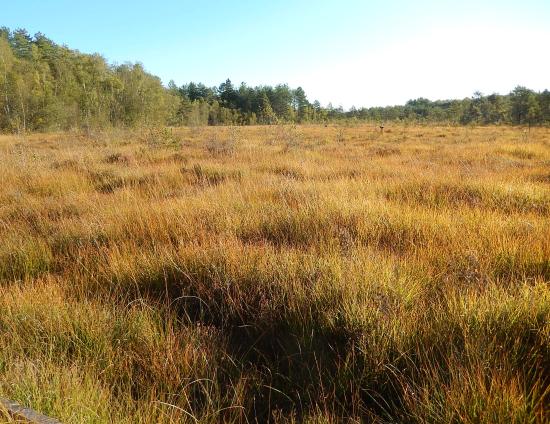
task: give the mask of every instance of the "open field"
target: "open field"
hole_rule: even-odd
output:
[[[544,423],[550,419],[550,133],[549,128],[469,127],[389,127],[383,135],[374,126],[321,126],[221,127],[116,131],[94,134],[66,133],[0,137],[0,395],[69,423],[272,422],[335,422]]]

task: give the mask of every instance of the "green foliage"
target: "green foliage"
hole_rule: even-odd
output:
[[[410,100],[404,105],[345,110],[341,107],[323,106],[317,101],[310,103],[303,88],[292,89],[287,85],[249,87],[243,82],[238,88],[228,79],[217,87],[208,87],[201,83],[191,83],[178,87],[172,80],[165,88],[159,78],[146,72],[142,64],[109,65],[102,56],[85,54],[56,44],[39,32],[32,37],[23,29],[11,31],[3,26],[0,30],[0,131],[9,132],[60,130],[72,128],[92,129],[118,126],[131,127],[164,125],[177,126],[242,125],[289,123],[320,123],[330,121],[401,121],[405,122],[488,125],[499,124],[529,125],[550,123],[550,91],[538,93],[518,85],[509,95],[475,93],[470,99],[433,101],[423,98]]]
[[[475,92],[472,97],[461,100],[441,100],[433,101],[423,98],[408,101],[404,106],[377,107],[357,109],[353,108],[347,112],[342,112],[329,108],[329,117],[336,119],[344,119],[355,118],[360,120],[377,121],[404,121],[461,124],[465,125],[472,124],[476,125],[509,124],[516,125],[550,123],[550,92],[537,93],[524,87],[517,86],[509,95],[493,94],[486,96],[479,92]]]
[[[265,93],[264,93],[260,101],[260,122],[267,124],[272,124],[276,122],[276,117],[274,113],[269,99]]]
[[[178,96],[163,86],[159,78],[147,73],[141,64],[109,65],[101,55],[88,55],[57,45],[40,33],[31,38],[24,30],[10,31],[4,28],[0,35],[0,131],[52,130],[76,127],[90,129],[111,126],[133,126],[149,124],[165,124],[177,114],[180,101]]]

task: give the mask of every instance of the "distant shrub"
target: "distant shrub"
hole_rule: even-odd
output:
[[[228,130],[228,134],[224,136],[220,136],[216,133],[211,134],[209,138],[207,139],[205,147],[208,152],[211,156],[218,157],[228,157],[232,156],[236,153],[237,147],[241,141],[241,133],[237,127],[230,127]]]
[[[296,125],[291,125],[279,124],[273,128],[267,139],[267,144],[272,145],[283,145],[283,152],[287,152],[298,147],[302,144],[303,138],[302,140],[303,135]]]
[[[173,147],[181,147],[181,142],[175,135],[173,129],[166,127],[149,127],[144,130],[141,137],[143,141],[147,144],[152,147],[164,147],[168,146]]]

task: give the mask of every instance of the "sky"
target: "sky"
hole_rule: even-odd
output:
[[[243,81],[252,86],[287,83],[292,87],[304,87],[309,99],[344,107],[383,106],[403,103],[412,98],[424,97],[432,100],[467,97],[478,91],[486,94],[507,93],[519,84],[539,91],[550,87],[550,0],[384,0],[272,0],[196,1],[182,0],[98,0],[82,2],[73,0],[0,0],[0,26],[26,29],[32,34],[40,31],[56,42],[87,53],[101,53],[110,63],[141,62],[149,72],[159,76],[166,85],[172,79],[179,85],[193,81],[215,87],[229,77],[236,86]]]

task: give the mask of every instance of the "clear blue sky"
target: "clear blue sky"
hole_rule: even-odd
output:
[[[433,99],[465,97],[478,90],[484,93],[507,92],[519,83],[538,90],[550,87],[550,0],[439,0],[395,1],[341,0],[204,1],[174,0],[137,1],[98,0],[82,2],[66,0],[0,1],[0,27],[25,28],[32,34],[40,31],[55,41],[84,52],[99,52],[111,62],[139,61],[166,83],[172,78],[178,85],[191,81],[217,85],[228,77],[236,84],[246,80],[249,85],[287,83],[293,87],[302,85],[310,99],[345,107],[396,104],[421,96]]]

